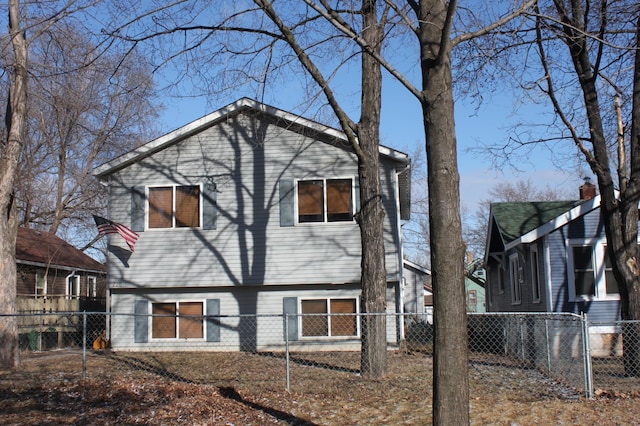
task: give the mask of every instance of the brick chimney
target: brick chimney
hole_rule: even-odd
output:
[[[585,180],[584,184],[579,187],[580,199],[583,200],[589,200],[595,197],[596,195],[596,187],[594,184],[590,183],[590,178],[585,176]]]

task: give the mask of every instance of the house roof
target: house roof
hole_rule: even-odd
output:
[[[252,111],[268,115],[276,119],[283,126],[289,126],[293,129],[302,128],[321,134],[328,138],[344,142],[348,139],[343,132],[325,125],[248,98],[242,98],[209,114],[114,159],[95,168],[93,174],[99,178],[103,178],[112,173],[199,132],[226,120],[232,116],[248,111]],[[408,155],[388,147],[379,146],[379,154],[396,162],[396,168],[400,189],[400,200],[401,218],[406,220],[410,219],[410,196],[411,190],[410,183],[410,159]]]
[[[16,259],[17,263],[31,264],[38,265],[60,269],[75,269],[103,273],[106,271],[105,265],[95,260],[65,241],[55,235],[49,232],[19,227],[16,243]]]
[[[599,207],[600,203],[600,195],[588,200],[553,201],[537,202],[514,202],[492,203],[491,208],[487,254],[490,250],[492,241],[495,237],[494,228],[499,235],[504,249],[506,250],[522,243],[530,243],[577,218]]]

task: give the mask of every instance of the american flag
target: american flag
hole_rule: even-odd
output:
[[[116,233],[123,237],[132,252],[134,251],[134,247],[139,237],[139,235],[131,229],[126,226],[109,220],[105,218],[99,216],[93,215],[94,220],[98,229],[99,234],[104,236],[104,235]]]

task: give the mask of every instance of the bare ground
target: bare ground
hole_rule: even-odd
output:
[[[389,372],[385,380],[365,380],[357,374],[357,354],[295,355],[291,360],[290,392],[287,392],[283,356],[275,354],[204,353],[92,354],[87,359],[86,379],[82,380],[81,359],[77,352],[55,351],[25,357],[20,371],[0,371],[0,425],[111,425],[115,424],[300,425],[422,425],[431,423],[431,358],[420,354],[389,353]],[[516,366],[476,361],[470,367],[470,406],[471,424],[479,425],[640,425],[640,397],[638,379],[632,379],[623,390],[599,389],[595,399],[585,399],[575,390],[546,378],[537,371]]]

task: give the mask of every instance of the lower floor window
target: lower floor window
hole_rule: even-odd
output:
[[[356,299],[310,299],[301,301],[302,325],[302,336],[357,336]]]
[[[171,302],[167,303],[152,303],[152,338],[203,338],[203,302]]]

